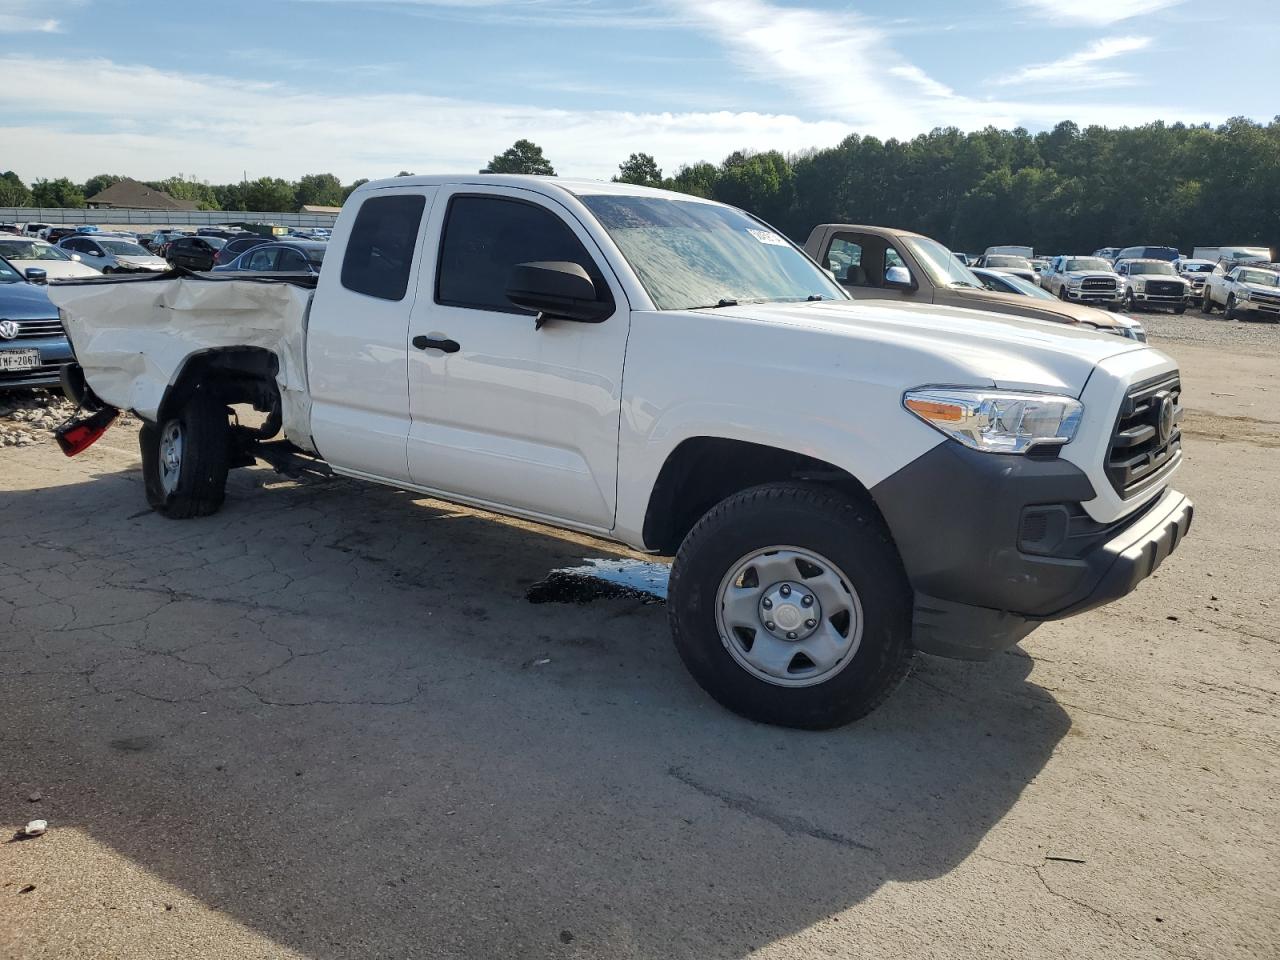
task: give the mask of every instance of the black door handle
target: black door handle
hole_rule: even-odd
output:
[[[412,341],[413,346],[421,350],[434,349],[438,349],[445,353],[455,353],[459,351],[460,347],[459,343],[451,339],[442,339],[432,338],[420,335],[413,338]]]

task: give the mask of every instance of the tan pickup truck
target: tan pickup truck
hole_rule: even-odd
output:
[[[814,228],[805,245],[805,251],[832,274],[855,299],[897,299],[913,303],[970,308],[1090,327],[1134,339],[1136,326],[1118,315],[1080,304],[1021,296],[987,290],[976,276],[939,241],[908,231],[877,226],[838,224],[821,224]]]

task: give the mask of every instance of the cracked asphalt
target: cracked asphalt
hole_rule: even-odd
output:
[[[1273,958],[1280,954],[1280,673],[1274,545],[1280,537],[1280,374],[1272,350],[1248,353],[1180,341],[1165,344],[1184,365],[1189,454],[1178,484],[1198,502],[1192,538],[1135,594],[1100,611],[1039,629],[1016,650],[985,665],[925,659],[885,707],[854,727],[814,734],[752,725],[720,710],[686,676],[670,644],[663,605],[628,599],[529,604],[524,591],[553,568],[620,553],[590,540],[349,481],[292,483],[262,468],[235,473],[225,509],[212,519],[172,522],[146,511],[132,433],[113,429],[90,453],[69,462],[50,443],[0,452],[0,825],[8,835],[35,817],[50,821],[45,837],[0,845],[0,956],[7,958],[561,958],[1078,957]]]

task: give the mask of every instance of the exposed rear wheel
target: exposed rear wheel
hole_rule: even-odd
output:
[[[867,507],[830,489],[800,484],[772,484],[747,490],[722,502],[702,518],[682,544],[674,563],[669,586],[669,614],[677,651],[699,684],[721,704],[751,720],[788,726],[821,729],[848,723],[875,709],[903,679],[910,663],[911,593],[901,563],[878,516]]]
[[[144,424],[139,435],[139,440],[147,499],[151,507],[166,517],[178,519],[210,515],[219,509],[224,499],[230,449],[230,427],[226,405],[206,390],[198,389],[181,408],[158,425]]]

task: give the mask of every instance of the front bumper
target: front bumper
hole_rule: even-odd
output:
[[[964,659],[986,659],[1017,643],[1041,622],[1069,617],[1123,597],[1149,576],[1189,531],[1194,508],[1184,495],[1169,489],[1116,522],[1094,522],[1078,505],[1094,497],[1093,485],[1079,468],[1065,460],[983,454],[946,441],[871,490],[890,528],[915,593],[913,643],[922,652]]]
[[[1175,307],[1184,306],[1191,300],[1192,296],[1191,292],[1174,295],[1158,295],[1134,291],[1134,297],[1135,303],[1141,306],[1164,306]]]
[[[1119,289],[1113,290],[1091,290],[1067,287],[1066,292],[1067,297],[1070,301],[1088,304],[1099,303],[1106,305],[1117,305],[1123,302],[1123,291]]]
[[[1249,300],[1237,300],[1236,305],[1237,311],[1254,313],[1267,317],[1280,318],[1280,303],[1275,303],[1251,299]]]
[[[62,366],[72,361],[74,357],[70,343],[65,336],[0,341],[0,350],[38,348],[41,355],[41,365],[33,369],[18,371],[0,371],[0,389],[57,386],[60,382],[60,371]]]

